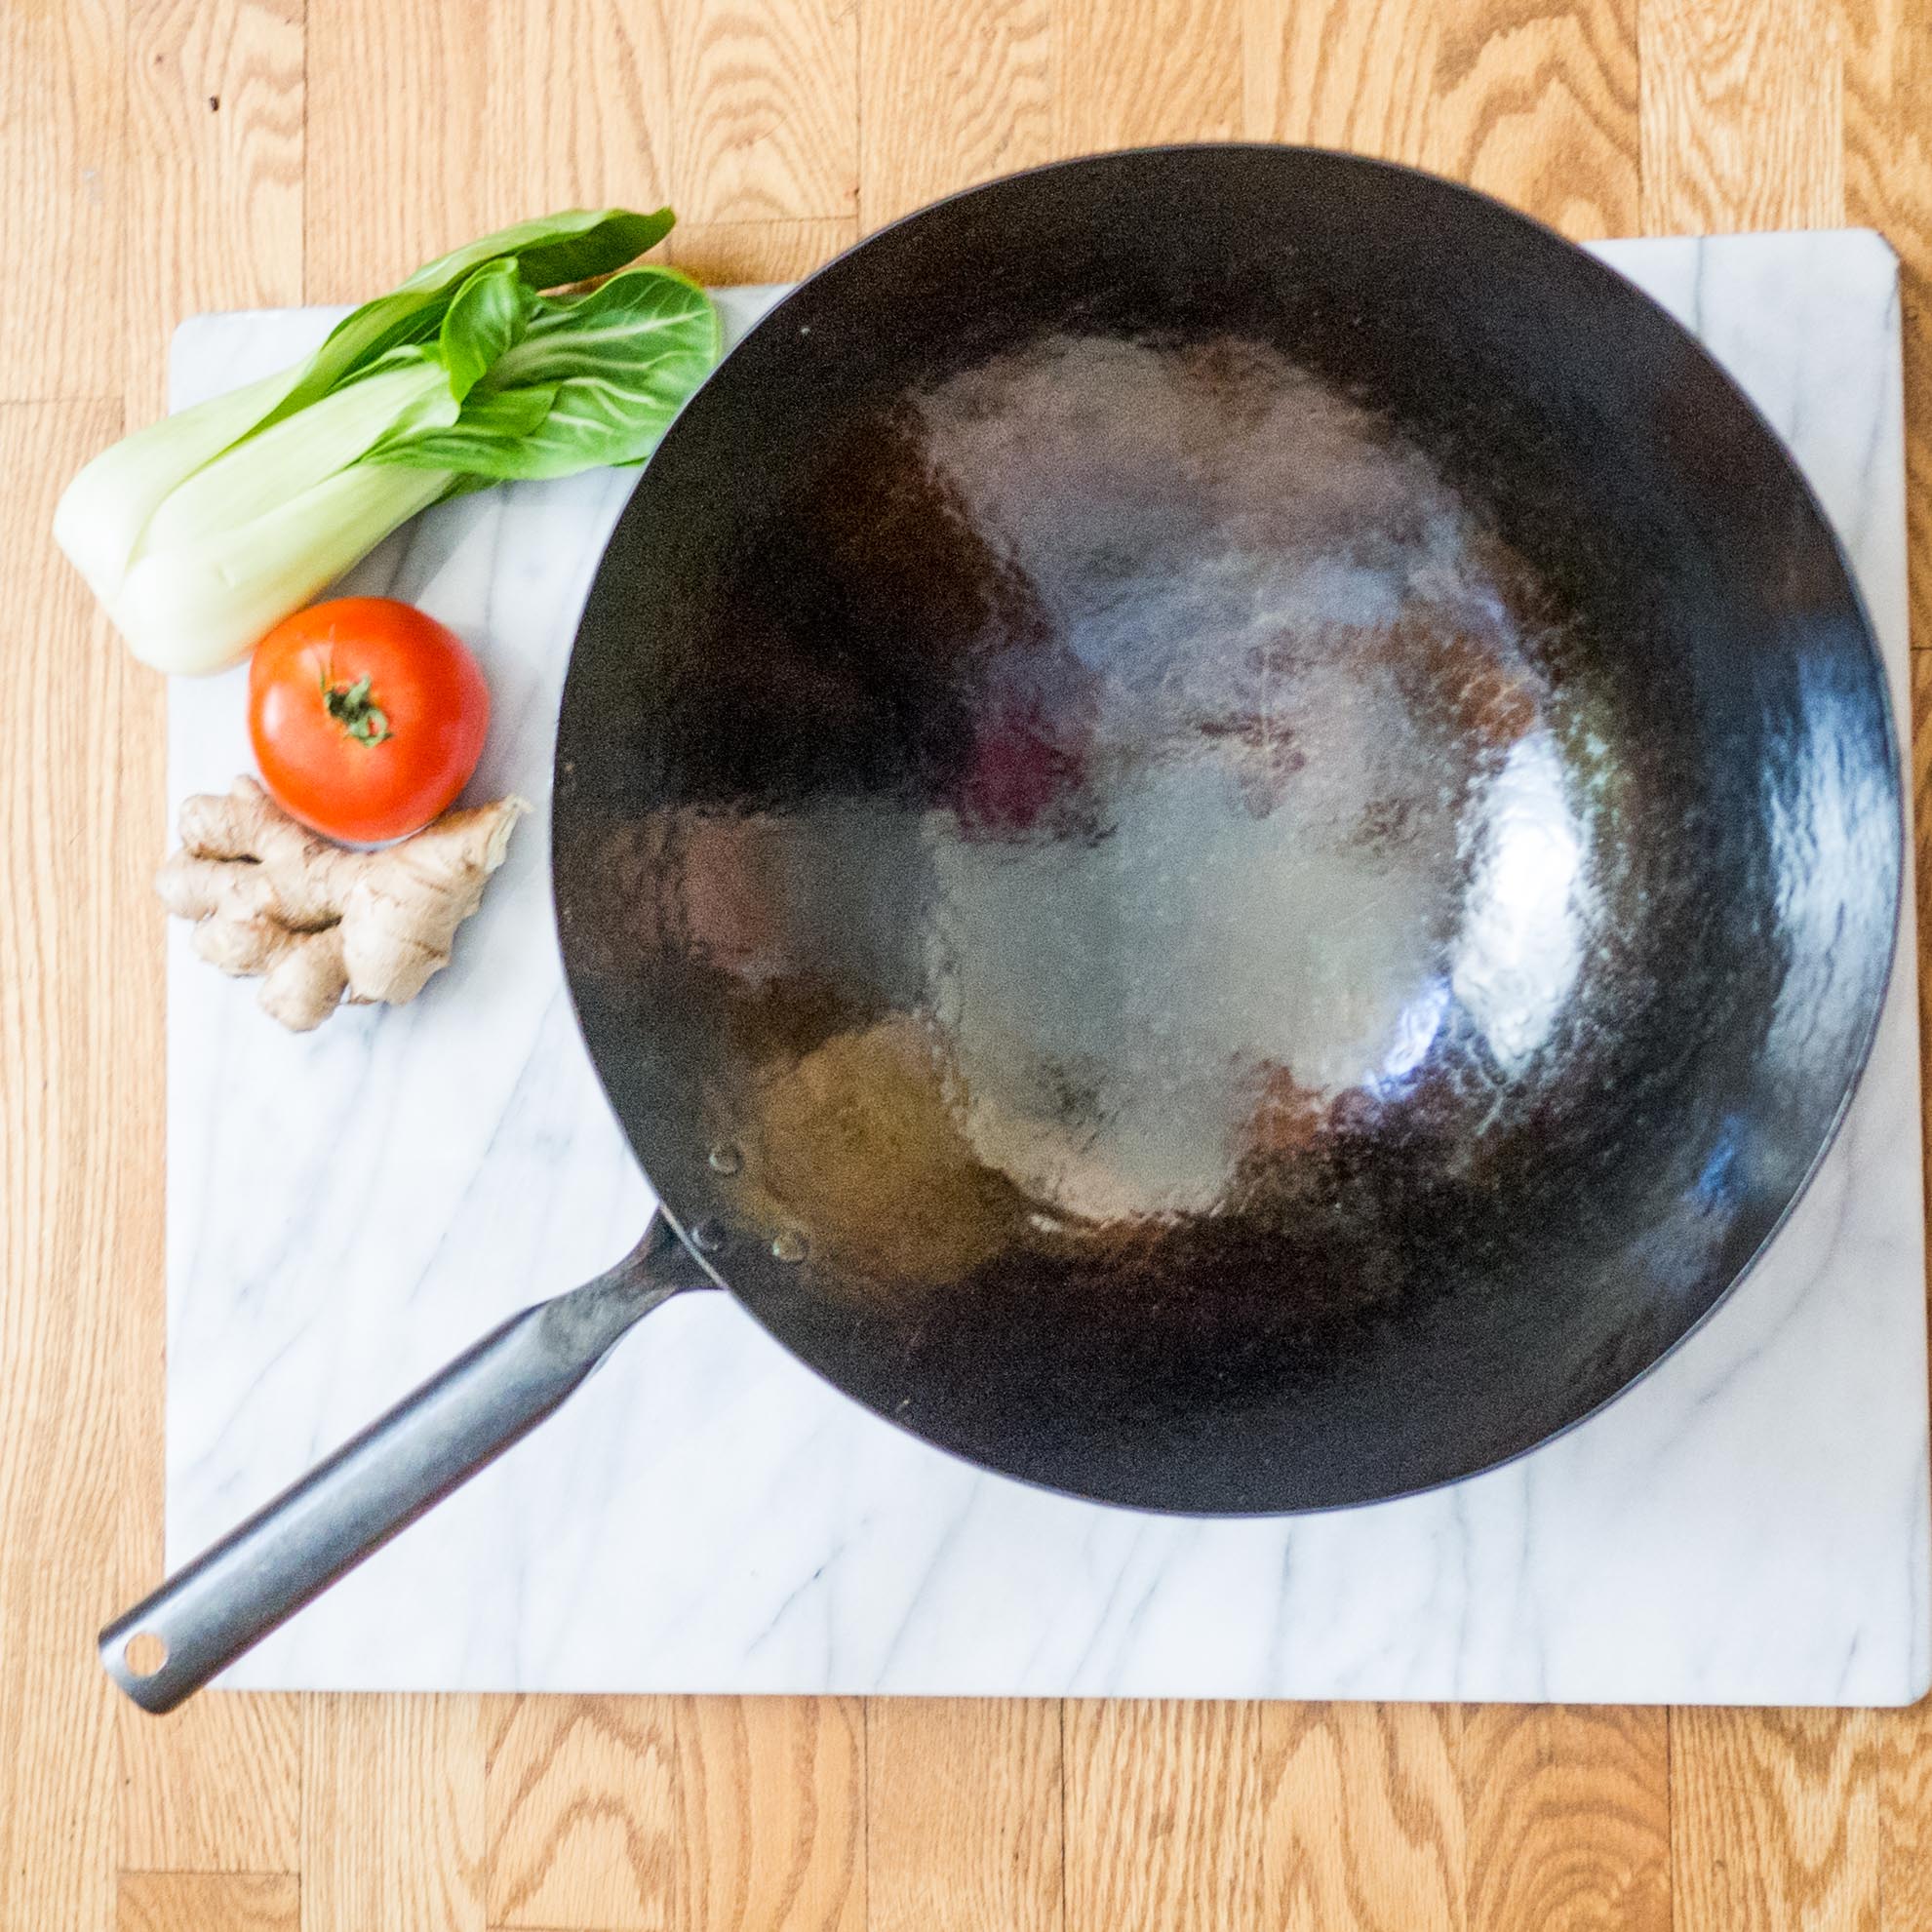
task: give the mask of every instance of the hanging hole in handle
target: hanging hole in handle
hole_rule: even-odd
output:
[[[130,1636],[123,1647],[123,1658],[130,1672],[138,1678],[150,1677],[164,1668],[169,1660],[169,1647],[162,1637],[151,1632],[141,1631]]]

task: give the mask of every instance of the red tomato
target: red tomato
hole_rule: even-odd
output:
[[[488,730],[490,699],[482,672],[470,651],[452,630],[408,604],[382,598],[349,598],[323,603],[282,621],[256,647],[250,670],[249,725],[255,755],[268,792],[290,813],[325,836],[351,843],[376,844],[422,828],[452,804],[478,764]]]

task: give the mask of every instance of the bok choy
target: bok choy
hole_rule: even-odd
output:
[[[246,654],[268,628],[314,597],[410,516],[442,497],[499,480],[561,477],[591,466],[640,464],[719,356],[720,323],[708,296],[684,274],[656,265],[624,267],[670,230],[671,211],[573,211],[508,229],[428,263],[393,292],[346,316],[306,362],[138,431],[91,461],[71,482],[57,509],[53,532],[142,661],[168,672],[212,672]]]

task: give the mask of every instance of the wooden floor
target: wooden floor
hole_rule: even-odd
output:
[[[0,1932],[416,1932],[416,1928],[879,1928],[1081,1932],[1223,1927],[1731,1932],[1932,1927],[1932,1719],[1926,1714],[367,1697],[209,1697],[167,1722],[117,1706],[91,1661],[94,1629],[159,1574],[162,1295],[161,922],[146,882],[163,843],[160,684],[115,649],[44,534],[58,487],[86,454],[159,410],[167,332],[196,309],[366,297],[452,243],[569,203],[677,204],[676,260],[719,280],[794,277],[865,229],[957,184],[1061,154],[1163,138],[1245,136],[1313,140],[1423,162],[1508,197],[1579,236],[1858,222],[1883,229],[1907,263],[1915,641],[1932,646],[1932,0],[0,0]]]

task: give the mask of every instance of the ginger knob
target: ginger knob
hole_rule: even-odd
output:
[[[490,876],[502,864],[514,824],[530,808],[519,797],[448,812],[418,833],[379,850],[348,850],[314,835],[282,811],[255,779],[244,776],[225,794],[188,798],[180,812],[181,847],[162,867],[155,885],[168,913],[196,922],[193,940],[198,955],[230,974],[261,976],[260,1004],[277,1021],[297,1032],[317,1026],[339,1002],[404,1004],[449,960],[456,929],[477,908]]]

